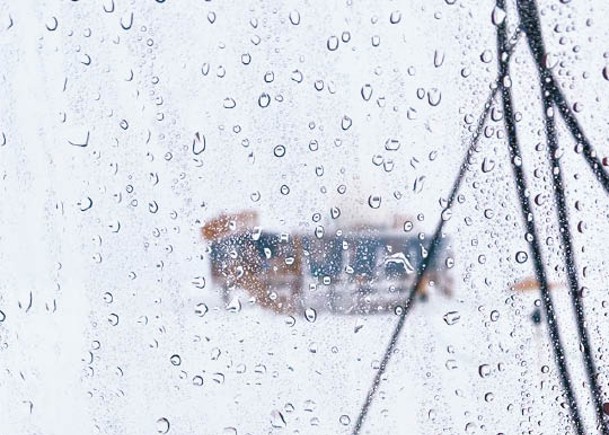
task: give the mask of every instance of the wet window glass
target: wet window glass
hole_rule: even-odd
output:
[[[0,429],[2,434],[570,434],[609,434],[608,292],[609,224],[609,45],[609,2],[557,0],[309,0],[224,2],[215,0],[5,0],[0,2]]]

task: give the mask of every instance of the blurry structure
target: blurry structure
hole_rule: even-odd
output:
[[[290,312],[305,308],[317,308],[339,313],[363,313],[392,311],[405,302],[408,292],[413,284],[416,269],[426,256],[429,240],[419,235],[407,235],[404,231],[361,224],[348,229],[339,230],[330,235],[319,232],[308,235],[270,232],[257,227],[257,213],[248,211],[231,215],[222,215],[206,223],[202,229],[202,237],[210,243],[211,274],[213,283],[220,288],[225,301],[233,290],[244,290],[261,306],[279,312]],[[420,297],[426,298],[431,287],[445,295],[452,294],[452,283],[447,266],[438,262],[427,266]],[[448,255],[440,255],[435,258],[444,258]]]

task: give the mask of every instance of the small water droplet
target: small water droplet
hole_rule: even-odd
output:
[[[366,101],[369,101],[371,98],[373,91],[373,89],[371,85],[370,84],[366,84],[362,86],[361,90],[361,94],[362,98]]]
[[[370,195],[368,199],[368,204],[370,208],[375,209],[379,209],[381,205],[382,200],[381,196],[377,195]]]
[[[158,433],[162,434],[166,434],[169,432],[170,428],[170,423],[168,419],[163,417],[164,418],[159,418],[156,423],[157,431]]]
[[[495,161],[489,158],[484,158],[483,162],[482,163],[482,170],[484,173],[488,173],[492,171],[494,169],[495,165]]]
[[[271,98],[269,94],[267,93],[263,93],[259,96],[258,100],[258,104],[261,108],[265,108],[269,106],[271,101]]]
[[[435,50],[434,55],[434,65],[437,69],[438,68],[443,64],[445,57],[444,51],[440,50]]]
[[[288,425],[287,424],[281,412],[277,410],[273,410],[271,413],[271,424],[273,428],[284,428]]]
[[[441,93],[437,88],[433,88],[429,90],[428,89],[427,96],[428,102],[430,106],[435,107],[439,105],[441,101],[442,97]]]
[[[286,152],[286,149],[284,145],[278,145],[274,148],[274,152],[273,150],[275,156],[280,158],[284,156]]]
[[[342,130],[346,131],[347,130],[352,126],[352,119],[346,115],[344,115],[341,121],[341,126]]]
[[[492,14],[492,21],[495,26],[498,26],[504,22],[506,16],[506,12],[501,8],[497,6],[494,7]]]
[[[176,366],[180,366],[181,364],[181,358],[179,355],[175,354],[170,357],[170,361],[172,365]]]
[[[119,323],[119,317],[117,314],[113,313],[111,313],[108,317],[108,321],[111,326],[117,326]]]
[[[391,138],[390,138],[386,140],[385,145],[385,149],[388,151],[396,151],[400,149],[401,144],[399,140]]]
[[[453,325],[457,323],[460,319],[460,314],[456,311],[448,311],[443,317],[443,319],[447,325]]]
[[[327,41],[327,46],[328,50],[332,51],[336,51],[338,48],[339,44],[339,40],[337,36],[332,35],[332,36],[329,37]]]
[[[481,61],[484,63],[490,63],[493,59],[493,53],[491,50],[487,49],[488,50],[484,50],[482,54],[480,56]]]
[[[299,11],[295,10],[294,10],[289,13],[289,19],[292,24],[296,26],[300,24],[301,18]]]
[[[228,97],[224,99],[223,103],[223,107],[227,109],[231,109],[235,107],[236,107],[236,101],[232,98]]]
[[[396,24],[400,22],[401,20],[402,15],[400,11],[398,10],[394,11],[390,14],[389,20],[391,24]]]
[[[241,303],[238,297],[234,297],[229,303],[226,308],[226,310],[233,313],[237,313],[241,311]]]
[[[491,369],[490,365],[486,364],[483,364],[479,366],[478,371],[479,375],[481,378],[485,378],[489,377],[491,373]]]
[[[315,309],[311,308],[307,308],[304,313],[305,318],[308,322],[312,323],[316,321],[317,317],[317,313]]]
[[[347,415],[341,415],[339,419],[339,422],[344,426],[348,426],[351,422],[351,420],[349,416]]]
[[[197,315],[199,317],[204,317],[205,315],[208,311],[209,310],[207,305],[204,303],[200,303],[195,306],[195,315]]]

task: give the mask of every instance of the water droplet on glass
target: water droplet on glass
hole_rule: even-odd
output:
[[[269,106],[271,101],[271,98],[269,94],[267,93],[263,93],[259,96],[258,100],[258,104],[261,108],[265,108]]]
[[[478,371],[479,375],[481,378],[485,378],[489,377],[491,373],[491,369],[490,365],[486,364],[483,364],[479,366]]]
[[[494,169],[495,165],[495,161],[489,158],[484,158],[483,162],[482,163],[482,171],[485,173],[491,172]]]
[[[391,24],[396,24],[400,22],[402,15],[400,11],[396,10],[397,11],[393,11],[390,15],[389,20]]]
[[[205,277],[201,276],[196,276],[198,277],[193,278],[192,283],[197,289],[201,289],[205,288],[206,282]]]
[[[344,115],[341,121],[341,126],[342,130],[346,131],[347,130],[352,126],[352,119],[346,115]]]
[[[327,41],[327,46],[328,50],[332,51],[336,51],[338,48],[339,44],[339,40],[337,36],[332,35],[332,36],[329,37]]]
[[[181,358],[179,355],[175,354],[170,357],[170,361],[172,365],[176,366],[180,366],[181,364]]]
[[[381,205],[381,200],[382,202],[381,196],[377,195],[370,195],[368,199],[368,205],[373,209],[379,209]]]
[[[258,191],[257,191],[250,194],[250,198],[252,201],[253,202],[258,202],[260,200],[261,196],[260,192]]]
[[[484,51],[483,52],[480,56],[481,61],[484,63],[490,63],[493,59],[493,52],[490,50],[488,49]]]
[[[520,264],[522,264],[526,262],[528,258],[528,254],[527,253],[523,251],[520,251],[516,253],[516,261]]]
[[[235,107],[236,107],[236,101],[232,98],[228,97],[224,99],[223,103],[223,107],[227,109],[231,109]]]
[[[366,101],[369,101],[371,98],[373,91],[373,89],[371,85],[370,84],[366,84],[362,86],[361,90],[361,94],[362,98]]]
[[[208,311],[208,306],[204,303],[200,303],[195,306],[195,315],[197,315],[199,317],[203,317]]]
[[[385,149],[388,151],[398,151],[401,145],[400,140],[390,138],[386,140],[385,145]]]
[[[284,145],[277,145],[274,149],[274,154],[275,156],[280,158],[284,156],[286,152],[286,149]]]
[[[315,309],[311,308],[307,308],[304,313],[305,318],[308,322],[312,323],[316,321],[317,317],[317,313]]]
[[[293,70],[292,73],[291,79],[297,83],[302,83],[303,79],[304,79],[303,74],[302,72],[298,70]]]
[[[277,410],[273,410],[271,413],[271,424],[273,428],[285,428],[287,425],[282,413]]]
[[[169,432],[170,428],[170,423],[168,419],[163,417],[164,418],[159,418],[156,422],[156,424],[157,432],[161,434],[166,434]]]
[[[498,26],[504,22],[506,16],[506,12],[501,8],[497,6],[495,6],[492,13],[492,21],[495,26]]]
[[[241,308],[241,303],[238,297],[235,296],[229,303],[226,308],[226,310],[233,313],[237,313],[240,312]]]
[[[432,88],[427,92],[427,96],[428,102],[430,106],[435,107],[439,105],[441,101],[442,95],[441,97],[441,92],[436,88]]]
[[[351,420],[349,416],[347,415],[341,415],[339,418],[339,422],[344,426],[346,426],[350,424],[351,422]]]
[[[301,18],[300,13],[296,10],[294,10],[289,13],[289,19],[292,24],[295,25],[295,26],[300,24]]]
[[[434,65],[437,69],[438,68],[443,64],[445,57],[444,51],[440,50],[435,50],[434,55]]]
[[[448,311],[443,317],[443,319],[447,325],[453,325],[457,323],[460,319],[460,314],[456,311]]]

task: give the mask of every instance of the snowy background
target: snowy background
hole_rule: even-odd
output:
[[[198,229],[221,212],[256,210],[264,229],[312,234],[318,224],[332,231],[358,223],[415,222],[415,231],[432,232],[498,69],[492,0],[339,1],[67,0],[0,0],[0,434],[350,434],[397,318],[394,314],[349,316],[320,311],[312,323],[300,311],[292,316],[269,313],[238,294],[227,309],[211,280],[208,252]],[[533,273],[531,260],[516,262],[516,254],[527,249],[510,168],[500,105],[495,105],[446,229],[454,256],[455,293],[451,299],[434,293],[412,311],[362,430],[366,434],[570,433],[571,427],[544,326],[530,320],[538,295],[511,291],[510,286]],[[608,155],[609,39],[608,3],[544,0],[540,4],[550,66],[601,157]],[[547,161],[536,72],[525,42],[520,40],[513,58],[511,79],[526,170],[549,271],[572,376],[590,433],[594,423],[566,288]],[[574,149],[575,144],[559,121],[563,165],[587,318],[602,389],[609,393],[609,366],[607,359],[609,200]],[[507,2],[510,34],[517,20],[512,2]],[[370,196],[381,197],[380,208],[369,207]],[[459,313],[456,323],[443,320],[450,311]],[[385,146],[391,140],[400,142],[397,151]],[[338,220],[331,217],[332,206],[341,210]]]

